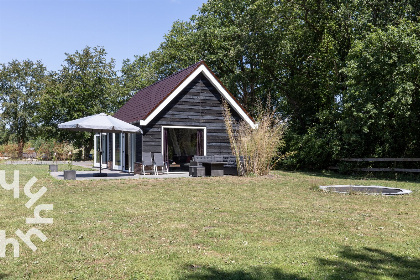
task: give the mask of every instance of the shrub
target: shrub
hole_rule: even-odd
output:
[[[5,157],[9,157],[13,159],[19,158],[18,157],[18,144],[16,143],[7,143],[9,144],[5,144],[0,147],[0,152],[1,156]]]
[[[229,106],[225,100],[224,105],[224,114],[225,122],[233,154],[236,156],[238,165],[238,173],[242,175],[267,175],[272,167],[281,157],[279,150],[284,144],[283,136],[286,127],[285,123],[275,111],[270,111],[259,106],[258,112],[256,120],[257,125],[254,129],[243,120],[236,124],[231,115]],[[239,157],[243,157],[243,162],[240,163]],[[266,106],[266,108],[271,108],[271,106]]]

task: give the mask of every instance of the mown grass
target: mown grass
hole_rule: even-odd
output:
[[[25,232],[32,226],[25,224],[25,218],[33,216],[33,208],[27,209],[24,205],[27,200],[23,193],[23,185],[33,176],[39,178],[32,191],[45,185],[49,191],[36,203],[53,203],[53,211],[41,212],[41,216],[54,218],[54,224],[36,226],[49,238],[43,243],[35,236],[31,239],[39,249],[34,253],[21,240],[20,257],[14,259],[11,246],[7,248],[7,257],[0,259],[0,279],[420,279],[420,183],[389,180],[363,180],[326,174],[275,172],[265,177],[186,178],[181,179],[147,180],[59,181],[48,176],[48,166],[25,166],[1,165],[0,170],[5,170],[9,182],[15,169],[20,170],[21,197],[14,200],[12,192],[0,188],[0,230],[6,230],[7,237],[17,237],[14,233],[18,228]],[[393,197],[363,195],[343,195],[319,191],[316,186],[329,184],[371,184],[411,189],[413,194]]]

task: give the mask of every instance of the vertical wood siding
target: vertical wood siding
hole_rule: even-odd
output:
[[[207,127],[207,155],[227,154],[231,154],[229,141],[224,122],[223,113],[222,96],[212,85],[203,74],[200,74],[181,92],[178,95],[155,119],[146,126],[142,127],[143,131],[143,151],[155,153],[161,152],[162,134],[162,126],[184,126]],[[239,115],[231,108],[232,115],[237,121],[241,119]],[[137,150],[142,146],[137,144]]]

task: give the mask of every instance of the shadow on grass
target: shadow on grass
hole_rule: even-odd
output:
[[[420,259],[399,256],[379,249],[368,248],[354,249],[350,247],[345,247],[339,252],[337,260],[318,259],[320,266],[331,271],[326,279],[346,279],[350,280],[363,279],[382,279],[383,277],[387,277],[391,279],[399,279],[403,280],[416,279],[420,279]]]
[[[299,174],[305,176],[316,177],[317,179],[322,178],[342,180],[351,180],[358,181],[362,180],[367,181],[385,181],[395,183],[402,182],[407,183],[411,183],[415,184],[420,183],[420,173],[411,173],[377,172],[361,172],[349,174],[342,174],[337,171],[330,170],[318,171],[297,171],[277,170],[284,173]],[[367,185],[367,182],[363,183]]]
[[[241,270],[229,271],[224,271],[216,268],[208,267],[199,267],[188,265],[185,267],[192,272],[180,279],[197,280],[261,280],[271,280],[307,280],[307,278],[300,277],[296,275],[290,274],[285,273],[280,270],[275,268],[265,267],[258,267],[250,269],[246,271]]]
[[[420,181],[420,173],[386,172],[353,172],[350,174],[342,174],[337,171],[329,170],[327,171],[294,171],[295,173],[299,173],[311,176],[329,178],[340,179],[363,180],[379,180],[396,182],[400,182],[419,183]],[[292,171],[284,171],[287,172],[294,172]]]
[[[0,279],[3,279],[7,277],[8,275],[9,274],[0,273]]]
[[[354,249],[350,247],[345,247],[339,252],[336,260],[326,259],[318,259],[318,267],[315,269],[322,274],[322,279],[333,280],[344,279],[349,280],[374,279],[416,280],[420,279],[420,259],[400,256],[378,249],[368,248]],[[215,279],[238,280],[261,280],[265,279],[280,280],[307,280],[309,279],[295,274],[290,274],[276,268],[268,267],[259,267],[241,270],[227,271],[212,267],[202,267],[194,265],[186,265],[185,269],[186,273],[181,279],[196,280],[211,280]],[[316,279],[316,270],[314,273],[313,279]]]

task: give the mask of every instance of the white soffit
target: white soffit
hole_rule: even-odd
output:
[[[253,128],[257,126],[251,119],[220,83],[204,64],[202,64],[181,83],[157,108],[144,120],[140,120],[140,126],[145,126],[149,124],[173,99],[193,80],[202,72],[206,77],[219,92],[242,118],[244,120]]]

